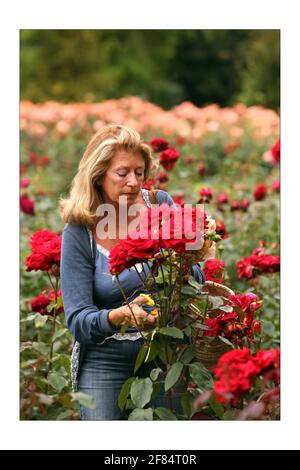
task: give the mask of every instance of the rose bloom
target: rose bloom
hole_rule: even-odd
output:
[[[41,230],[34,233],[30,241],[32,253],[25,259],[26,271],[39,270],[45,271],[49,271],[53,268],[57,267],[60,264],[62,236],[50,231],[46,230]]]
[[[226,239],[228,238],[228,234],[224,223],[220,220],[216,220],[216,227],[215,229],[216,233],[222,237],[222,239]]]
[[[169,148],[163,151],[160,155],[160,164],[168,171],[172,170],[174,168],[175,164],[178,159],[180,155],[178,151],[173,147],[169,147]]]
[[[261,182],[262,183],[258,183],[256,187],[253,196],[254,194],[254,199],[257,201],[264,199],[267,193],[267,188],[265,184]]]
[[[156,178],[160,183],[164,183],[168,181],[169,179],[166,173],[162,171],[161,171],[157,174]]]
[[[226,192],[222,192],[222,194],[221,192],[217,198],[216,204],[219,206],[223,205],[224,204],[228,203],[228,196]]]
[[[183,206],[185,203],[184,199],[180,196],[178,195],[176,196],[175,197],[174,195],[173,200],[176,205]]]
[[[199,197],[198,203],[201,203],[210,202],[211,198],[212,200],[213,195],[212,191],[210,187],[204,187],[199,190],[199,194],[200,198]]]
[[[30,181],[29,178],[23,178],[20,183],[21,188],[26,188],[30,185]]]
[[[145,182],[143,186],[143,188],[149,190],[154,187],[155,183],[155,182],[154,178],[150,177],[145,181]]]
[[[34,215],[34,209],[35,205],[34,201],[27,196],[28,195],[22,194],[24,195],[20,195],[20,207],[21,211],[29,215]]]
[[[225,265],[224,261],[216,259],[210,259],[205,262],[205,264],[203,270],[205,274],[206,278],[206,280],[215,282],[219,283],[223,283],[224,281],[224,271]]]
[[[280,162],[280,139],[278,139],[275,144],[271,147],[272,161],[273,164],[276,164]]]
[[[155,138],[151,140],[150,145],[155,152],[160,152],[167,149],[169,146],[169,145],[166,139],[162,138]]]
[[[46,291],[31,301],[32,312],[33,311],[39,313],[42,315],[53,315],[54,313],[54,307],[49,313],[47,309],[47,308],[50,303],[55,302],[55,293],[52,289],[51,291]],[[59,307],[55,313],[60,314],[64,312],[63,306]],[[61,289],[57,291],[57,297],[61,297],[62,295]]]
[[[260,350],[255,355],[251,355],[249,348],[243,348],[230,351],[222,355],[218,361],[217,365],[213,370],[215,375],[214,392],[216,398],[220,403],[225,404],[229,403],[236,407],[240,399],[244,393],[248,392],[255,383],[258,378],[266,382],[274,381],[277,386],[280,382],[280,350]]]

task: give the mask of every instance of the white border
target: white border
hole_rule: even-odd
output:
[[[2,93],[1,126],[1,158],[2,162],[1,183],[2,220],[1,229],[2,264],[1,269],[2,302],[1,367],[1,423],[2,431],[1,448],[8,449],[233,449],[299,449],[298,425],[299,419],[299,314],[298,288],[299,271],[297,258],[299,233],[296,223],[299,219],[299,210],[294,206],[299,197],[299,175],[292,164],[299,159],[299,66],[299,37],[297,19],[297,2],[256,1],[246,2],[228,0],[203,3],[187,0],[179,7],[171,1],[159,2],[154,0],[150,2],[116,1],[104,6],[99,1],[65,2],[54,0],[48,3],[29,0],[25,2],[10,1],[2,15],[1,40],[1,89]],[[282,280],[283,390],[281,422],[152,422],[18,422],[19,401],[18,390],[18,316],[19,308],[17,294],[18,288],[18,148],[19,28],[24,29],[85,29],[244,29],[281,29],[282,33],[282,173]]]

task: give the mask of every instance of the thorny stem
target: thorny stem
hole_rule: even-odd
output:
[[[53,323],[52,328],[51,339],[49,355],[49,364],[47,374],[47,378],[51,372],[52,368],[53,347],[54,345],[53,336],[54,338],[56,324],[57,306],[57,297],[59,281],[58,278],[55,278],[55,285],[54,287],[51,279],[49,273],[48,273],[50,280],[51,284],[53,287],[55,294],[55,305],[53,311]],[[48,383],[46,389],[46,394],[48,394],[48,390],[49,386]]]

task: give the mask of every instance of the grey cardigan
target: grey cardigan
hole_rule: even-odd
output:
[[[95,304],[94,297],[94,275],[97,246],[86,225],[72,223],[66,225],[63,231],[62,242],[61,267],[61,286],[66,322],[67,326],[73,337],[73,349],[71,362],[73,389],[76,389],[76,380],[80,364],[84,351],[84,345],[90,343],[99,343],[112,336],[118,331],[108,320],[108,314],[110,310]],[[174,201],[166,191],[159,190],[156,195],[158,204],[166,202],[171,206],[174,205]],[[198,262],[192,269],[192,274],[198,282],[205,283],[205,276]]]

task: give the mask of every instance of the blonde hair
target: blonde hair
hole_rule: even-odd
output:
[[[107,125],[99,130],[90,140],[79,164],[78,171],[72,182],[69,197],[65,198],[60,198],[59,205],[60,215],[65,223],[73,223],[85,224],[91,227],[95,224],[96,220],[95,210],[103,202],[99,191],[101,184],[101,180],[107,169],[110,161],[118,150],[125,150],[134,153],[139,153],[144,157],[145,163],[144,181],[148,178],[151,171],[158,167],[152,155],[151,147],[144,143],[139,133],[129,127],[121,125]]]

